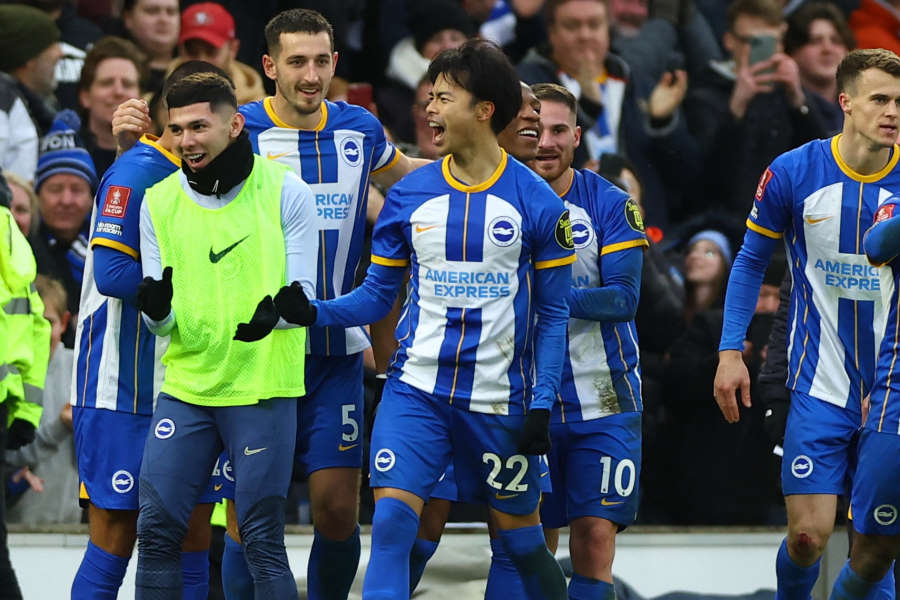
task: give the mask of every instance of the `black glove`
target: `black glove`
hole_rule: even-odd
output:
[[[311,325],[315,322],[317,314],[316,306],[311,305],[302,288],[301,284],[295,281],[291,285],[282,287],[275,296],[274,302],[279,314],[288,322],[303,326],[307,326]]]
[[[138,284],[137,299],[140,310],[156,321],[160,321],[166,318],[171,312],[171,301],[173,296],[172,275],[172,267],[166,267],[163,271],[161,280],[156,280],[149,276],[144,278],[142,282]]]
[[[549,433],[550,410],[546,409],[533,409],[528,411],[524,423],[519,439],[518,447],[518,451],[523,454],[530,455],[540,455],[545,454],[551,449],[551,443]]]
[[[783,447],[787,420],[790,403],[782,400],[777,400],[770,403],[765,411],[763,425],[767,435],[772,443]]]
[[[249,323],[239,323],[233,339],[241,341],[250,342],[259,340],[267,336],[274,328],[278,322],[279,316],[273,300],[271,296],[267,294],[259,303]]]
[[[35,437],[35,426],[30,422],[20,419],[14,419],[8,429],[6,449],[15,450],[34,441]]]

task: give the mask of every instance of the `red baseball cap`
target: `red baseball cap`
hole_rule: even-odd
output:
[[[235,25],[233,17],[222,5],[211,2],[205,2],[192,5],[182,13],[179,44],[191,39],[201,39],[218,48],[228,41],[235,39]]]

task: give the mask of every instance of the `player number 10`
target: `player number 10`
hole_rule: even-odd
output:
[[[628,459],[623,459],[617,464],[614,475],[614,483],[617,494],[624,497],[629,496],[633,490],[635,483],[635,466],[632,460]],[[610,475],[612,468],[612,458],[608,456],[604,456],[600,460],[603,470],[601,485],[601,493],[605,494],[609,492]],[[626,469],[628,472],[628,480],[627,487],[623,485]]]
[[[525,492],[528,488],[528,484],[520,484],[528,469],[528,460],[522,455],[513,455],[508,458],[506,462],[506,469],[518,469],[508,485],[504,488],[502,484],[496,481],[496,478],[499,474],[503,464],[501,457],[494,453],[486,452],[482,455],[483,463],[491,465],[491,470],[486,481],[493,488],[499,490],[503,489],[513,492]]]

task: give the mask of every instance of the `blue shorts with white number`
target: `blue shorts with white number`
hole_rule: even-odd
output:
[[[855,469],[857,436],[861,419],[860,412],[837,406],[800,392],[791,392],[791,403],[786,426],[781,475],[784,495],[813,494],[845,495],[849,493]]]
[[[208,487],[203,493],[198,501],[198,504],[207,503],[219,503],[223,498],[234,499],[234,489],[235,481],[230,460],[226,451],[223,451],[218,457],[213,469]]]
[[[460,497],[456,480],[455,469],[451,460],[431,494],[431,498],[447,500],[453,502],[477,502],[472,498],[466,498]],[[545,455],[540,455],[540,478],[539,483],[542,494],[549,494],[552,490],[551,479],[549,476],[549,467],[547,459]]]
[[[553,528],[565,526],[576,518],[588,516],[606,519],[624,528],[634,522],[638,506],[641,457],[641,412],[628,412],[586,421],[551,425],[551,450],[548,455],[553,492],[545,496],[541,506],[541,520],[544,526]]]
[[[88,502],[99,508],[111,510],[135,510],[139,509],[138,483],[143,451],[151,421],[151,416],[87,407],[73,406],[74,439],[80,483],[79,502],[84,507]]]
[[[324,468],[344,467],[361,468],[363,458],[363,404],[364,400],[363,381],[363,353],[328,357],[313,355],[306,355],[305,382],[306,395],[299,400],[297,415],[298,420],[295,462],[299,472],[306,475]]]
[[[858,447],[858,463],[853,482],[851,505],[854,527],[858,532],[870,535],[893,536],[900,534],[900,520],[897,515],[900,508],[900,480],[897,476],[897,471],[900,467],[900,436],[894,433],[880,432],[865,427],[861,432]]]
[[[526,456],[517,453],[517,443],[524,417],[476,413],[454,407],[447,401],[410,386],[394,377],[389,377],[384,390],[372,433],[370,465],[371,487],[392,487],[408,491],[427,501],[441,476],[452,459],[460,498],[487,503],[498,511],[510,514],[530,514],[537,507],[540,496],[540,461],[538,456]]]

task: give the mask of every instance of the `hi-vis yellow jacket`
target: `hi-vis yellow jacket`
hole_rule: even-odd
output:
[[[37,427],[42,411],[42,397],[50,349],[50,323],[43,317],[44,305],[35,288],[36,266],[34,255],[27,241],[18,228],[10,211],[4,207],[0,207],[0,352],[0,402],[8,401],[8,424],[15,419],[23,419]]]

